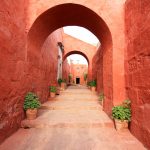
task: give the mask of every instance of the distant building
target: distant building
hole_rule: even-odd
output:
[[[76,83],[74,84],[79,84],[83,85],[87,83],[86,82],[84,79],[84,74],[87,74],[88,70],[88,65],[84,64],[75,64],[71,63],[70,66],[70,73],[72,74],[72,78],[71,82]]]

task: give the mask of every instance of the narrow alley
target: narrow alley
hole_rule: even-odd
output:
[[[66,90],[61,92],[61,94],[43,104],[40,109],[37,119],[33,120],[22,120],[22,128],[20,129],[10,137],[4,141],[4,143],[0,146],[0,150],[102,150],[143,150],[145,149],[141,143],[127,130],[121,132],[114,130],[114,125],[112,121],[106,114],[103,110],[99,102],[97,94],[90,91],[87,87],[79,85],[74,86],[69,86]]]

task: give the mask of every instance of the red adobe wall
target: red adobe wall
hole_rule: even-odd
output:
[[[132,103],[132,119],[130,128],[132,133],[150,149],[150,1],[148,0],[128,0],[126,3],[125,11],[126,33],[127,50],[126,57],[126,89],[128,97],[131,99]]]
[[[105,97],[104,102],[104,110],[110,117],[112,113],[112,111],[111,111],[114,104],[113,103],[113,86],[112,84],[113,80],[112,67],[111,69],[112,60],[112,56],[111,50],[109,47],[107,51],[103,50],[105,49],[101,46],[100,45],[97,51],[97,52],[93,58],[92,63],[94,64],[92,65],[93,73],[92,78],[97,80],[97,92],[98,94],[102,92],[103,92]],[[116,70],[116,74],[118,72],[117,68]],[[109,43],[107,46],[110,47]],[[118,82],[120,82],[119,79]]]
[[[26,79],[24,78],[25,74],[26,67],[25,66],[25,56],[26,52],[25,45],[26,38],[25,31],[25,15],[24,6],[27,6],[26,5],[25,1],[21,0],[12,1],[12,3],[10,6],[10,1],[6,1],[4,0],[0,2],[0,143],[7,137],[15,131],[20,126],[20,122],[22,119],[24,115],[23,111],[22,106],[23,97],[25,92],[25,85]]]
[[[49,86],[52,85],[57,85],[57,81],[58,57],[58,42],[62,42],[62,38],[61,29],[59,30],[57,30],[50,35],[49,36],[44,43],[42,47],[40,52],[36,51],[28,52],[28,62],[29,64],[28,77],[30,80],[32,84],[32,90],[36,92],[40,98],[40,99],[42,102],[46,101],[49,95]]]
[[[20,126],[21,121],[24,117],[23,105],[24,99],[25,94],[30,91],[34,91],[39,95],[42,102],[46,100],[49,94],[48,86],[52,81],[56,81],[57,49],[57,42],[63,41],[62,40],[60,31],[57,31],[50,36],[48,38],[44,44],[43,48],[38,52],[32,51],[32,53],[27,53],[26,45],[26,24],[25,7],[28,5],[22,0],[18,0],[14,1],[1,1],[0,6],[0,62],[0,109],[0,143],[7,137],[17,130]],[[29,56],[27,60],[27,58],[27,54]],[[52,62],[48,61],[52,59]]]
[[[66,59],[66,57],[72,54],[80,54],[87,59],[89,69],[88,70],[88,78],[89,80],[92,79],[92,59],[95,54],[97,50],[96,51],[96,46],[94,46],[78,39],[73,37],[69,35],[64,33],[63,36],[63,41],[65,48],[64,59]]]
[[[65,79],[67,82],[68,84],[69,80],[69,76],[70,70],[70,66],[66,58],[63,62],[63,69],[62,73],[63,79]]]
[[[99,93],[103,91],[103,58],[101,54],[102,50],[101,52],[101,48],[100,45],[97,49],[97,51],[92,60],[92,79],[95,79],[97,82],[97,90],[96,88],[97,92],[98,93]]]

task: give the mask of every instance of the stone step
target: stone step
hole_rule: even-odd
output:
[[[40,109],[39,112],[38,117],[34,120],[27,120],[27,119],[22,121],[21,126],[25,128],[25,127],[34,128],[48,128],[46,127],[53,128],[58,127],[62,128],[65,127],[69,127],[76,128],[74,127],[90,128],[109,127],[115,128],[112,120],[103,112],[99,110],[79,110],[74,109],[62,110],[44,110]]]
[[[86,98],[81,98],[79,99],[80,98],[75,98],[71,97],[73,98],[63,97],[64,96],[61,97],[57,97],[57,96],[53,98],[49,97],[48,100],[49,101],[62,101],[64,98],[66,102],[67,101],[75,100],[76,101],[78,99],[78,102],[79,100],[82,101],[86,102],[97,101],[98,103],[99,99],[97,98],[90,98],[84,99]]]
[[[27,120],[23,120],[21,124],[21,127],[24,128],[100,128],[104,127],[107,128],[105,127],[110,128],[114,128],[114,124],[109,122],[97,122],[87,123],[85,122],[86,123],[81,122],[83,123],[66,123],[68,122],[64,123],[65,122],[61,123],[51,123],[51,124],[38,122],[38,121]]]
[[[42,103],[41,109],[56,110],[71,110],[69,109],[75,110],[73,109],[80,110],[102,110],[102,108],[99,102],[97,101],[80,101],[82,100],[78,101],[70,100],[66,101],[66,99],[64,100],[60,100],[62,101],[56,100],[48,101],[43,104]]]
[[[93,96],[89,95],[88,97],[87,94],[85,99],[85,96],[75,96],[71,95],[69,98],[67,94],[66,96],[64,95],[60,95],[58,96],[57,96],[53,98],[49,97],[48,100],[49,101],[63,101],[61,100],[70,101],[72,100],[77,101],[86,101],[84,102],[91,101],[89,102],[95,101],[99,101],[99,98],[97,96]]]
[[[89,92],[91,91],[87,92],[82,92],[82,93],[79,91],[73,92],[67,91],[63,91],[61,92],[60,93],[60,94],[65,95],[78,95],[76,94],[85,95],[90,95],[88,96],[93,95],[94,97],[95,93],[96,92]]]
[[[43,105],[39,108],[41,109],[48,110],[67,110],[65,111],[70,110],[99,110],[102,108],[99,106],[88,106],[76,107],[72,107],[58,106],[49,106]]]

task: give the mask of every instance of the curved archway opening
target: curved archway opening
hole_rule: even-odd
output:
[[[74,51],[71,51],[64,55],[63,60],[64,61],[67,57],[71,55],[76,54],[83,56],[86,60],[89,65],[89,58],[86,56],[87,55],[82,52],[77,50],[72,50]]]
[[[27,59],[30,62],[33,58],[33,53],[35,57],[41,50],[41,48],[43,44],[49,35],[54,31],[65,26],[80,26],[85,28],[92,32],[99,40],[101,42],[101,46],[99,47],[98,52],[93,60],[94,64],[96,59],[97,60],[98,60],[102,67],[101,75],[99,75],[97,71],[95,75],[91,75],[95,78],[99,78],[99,76],[102,76],[103,80],[101,84],[105,85],[102,89],[98,88],[98,90],[103,90],[105,94],[106,99],[104,104],[104,108],[110,112],[108,112],[110,115],[113,102],[113,94],[112,67],[112,44],[113,46],[111,33],[105,21],[97,14],[92,10],[84,6],[77,4],[67,3],[65,4],[61,4],[51,8],[47,10],[38,17],[33,24],[30,29],[28,34]],[[95,64],[95,69],[98,70],[100,65],[98,63],[96,66]]]
[[[70,52],[65,55],[64,57],[64,61],[67,61],[69,65],[70,68],[69,73],[69,79],[68,77],[69,84],[74,84],[79,85],[77,84],[81,85],[85,85],[87,84],[88,76],[88,59],[86,55],[77,51],[73,51],[75,52]]]
[[[93,33],[101,42],[102,46],[106,45],[106,43],[112,46],[112,39],[110,31],[107,25],[103,19],[100,16],[90,9],[84,6],[78,4],[66,3],[68,4],[64,4],[58,5],[49,9],[40,15],[35,21],[31,27],[28,34],[28,48],[35,46],[36,46],[37,49],[40,49],[46,38],[54,31],[65,26],[70,26],[74,25],[83,27],[87,29]]]

